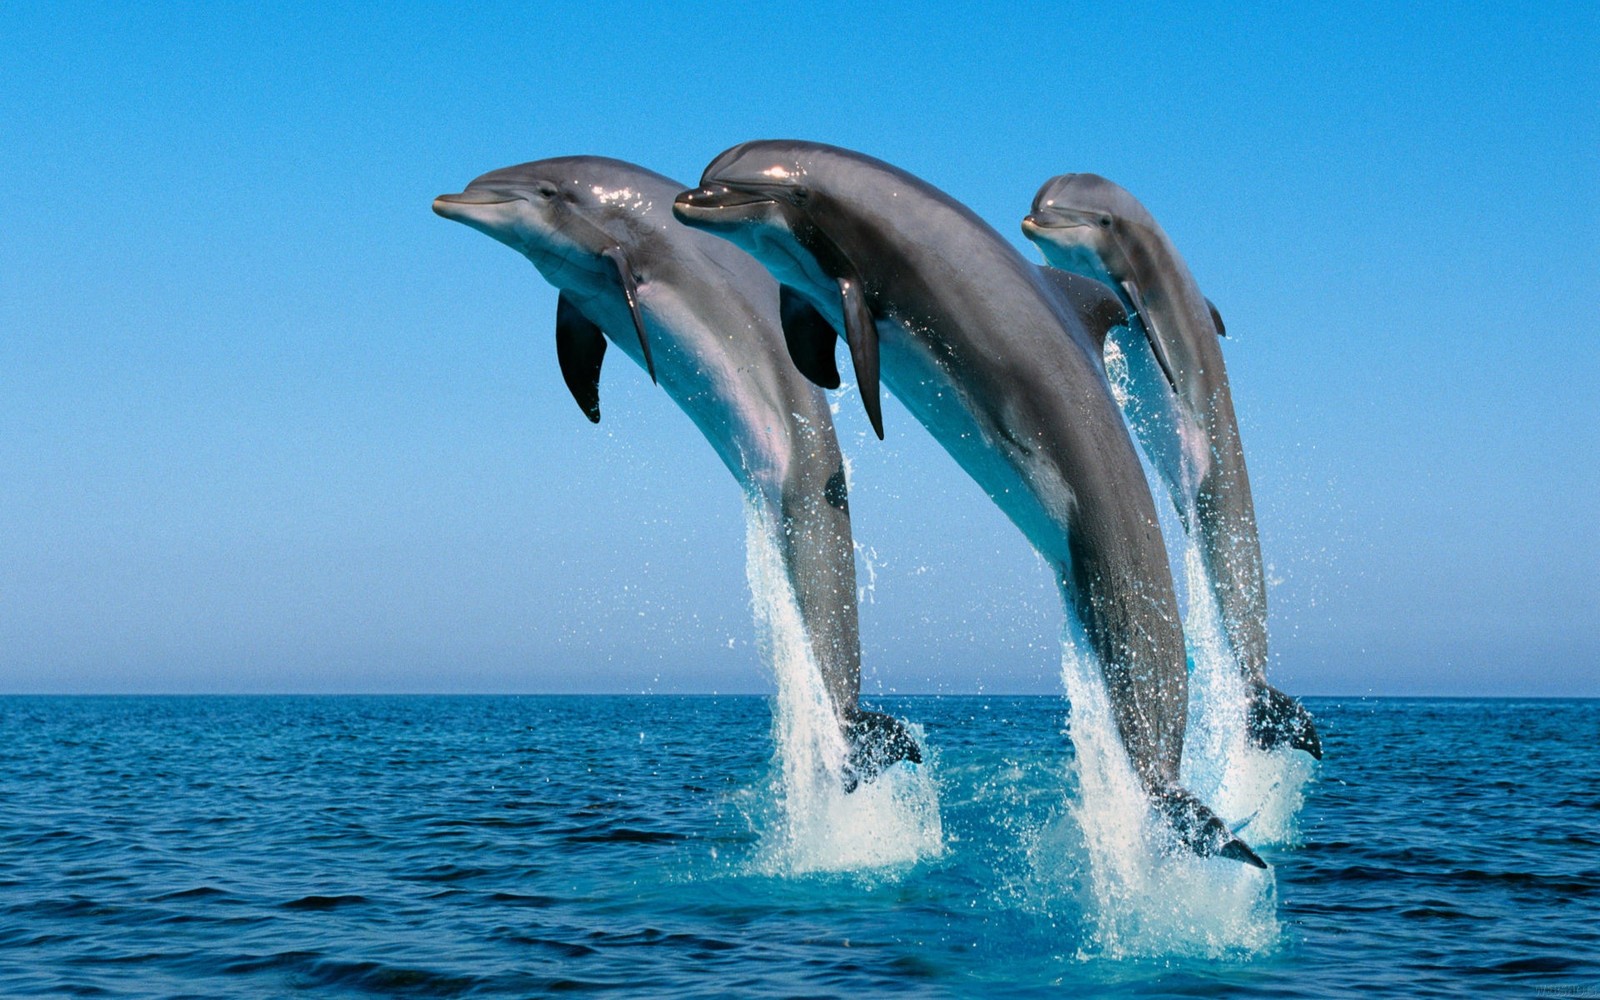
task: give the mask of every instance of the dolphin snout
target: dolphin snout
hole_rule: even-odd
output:
[[[1034,233],[1042,230],[1080,227],[1090,225],[1087,221],[1063,214],[1057,211],[1035,211],[1025,216],[1022,222],[1023,233]]]
[[[719,200],[731,194],[731,190],[724,186],[717,185],[685,190],[677,195],[674,200],[674,206],[687,208],[702,207],[715,207]]]
[[[703,187],[701,188],[684,190],[677,195],[674,200],[674,207],[697,207],[716,197],[720,193],[725,193],[728,189],[724,187]]]
[[[740,190],[721,185],[708,185],[700,188],[687,190],[679,194],[674,201],[674,208],[697,209],[715,209],[767,203],[775,200],[767,195]]]
[[[433,211],[444,218],[458,220],[468,215],[470,207],[488,205],[501,204],[516,200],[514,196],[501,192],[486,190],[469,190],[455,194],[444,194],[435,198],[432,204]]]

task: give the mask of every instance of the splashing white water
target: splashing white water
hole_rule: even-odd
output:
[[[777,685],[773,727],[776,746],[771,781],[773,809],[761,832],[762,840],[756,864],[763,873],[781,875],[909,865],[942,852],[943,838],[932,758],[925,752],[923,764],[897,763],[850,794],[844,791],[842,775],[848,751],[830,696],[826,692],[771,523],[762,507],[747,503],[747,570],[763,657],[772,667]],[[918,744],[925,746],[921,727],[910,725]]]
[[[1248,737],[1249,689],[1226,635],[1211,582],[1198,546],[1181,526],[1196,523],[1197,515],[1192,509],[1182,518],[1164,478],[1175,476],[1181,480],[1181,496],[1194,496],[1194,471],[1205,464],[1196,458],[1210,446],[1203,432],[1183,418],[1168,390],[1146,339],[1125,326],[1115,330],[1105,346],[1105,365],[1112,390],[1138,445],[1170,553],[1184,552],[1182,568],[1172,565],[1175,582],[1182,576],[1181,596],[1185,599],[1184,632],[1191,664],[1188,721],[1180,779],[1252,846],[1297,842],[1296,819],[1315,766],[1308,755],[1284,747],[1271,752],[1260,750]]]
[[[1297,836],[1296,820],[1314,767],[1309,756],[1286,747],[1271,751],[1260,750],[1248,737],[1249,689],[1225,636],[1217,604],[1197,544],[1187,545],[1185,564],[1189,601],[1183,629],[1194,665],[1190,678],[1188,720],[1181,776],[1182,783],[1205,801],[1248,843],[1257,846],[1294,843]]]
[[[1082,841],[1088,864],[1075,880],[1089,931],[1082,957],[1099,956],[1116,958],[1182,954],[1213,956],[1258,952],[1272,947],[1281,937],[1276,912],[1276,887],[1272,873],[1226,859],[1198,857],[1179,845],[1169,826],[1155,815],[1138,781],[1121,742],[1098,664],[1069,613],[1063,644],[1063,677],[1071,705],[1070,734],[1074,747],[1078,795],[1068,808],[1068,821]],[[1052,847],[1043,839],[1038,846],[1042,862]],[[1070,833],[1056,831],[1055,848]]]

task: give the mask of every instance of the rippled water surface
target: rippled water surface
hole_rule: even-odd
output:
[[[1600,996],[1600,701],[1312,700],[1329,752],[1306,793],[1297,845],[1264,849],[1276,880],[1278,937],[1259,950],[1121,958],[1104,955],[1088,931],[1082,850],[1071,835],[1067,801],[1074,793],[1064,702],[1049,698],[903,698],[875,705],[921,724],[932,747],[944,849],[904,867],[786,876],[763,861],[763,830],[775,814],[770,705],[758,698],[0,698],[0,995],[200,996],[517,995],[603,990],[643,996],[1356,996]]]

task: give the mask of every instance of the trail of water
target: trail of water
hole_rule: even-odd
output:
[[[844,791],[843,770],[848,752],[831,699],[825,689],[776,539],[775,529],[760,506],[747,503],[747,569],[761,649],[777,681],[773,726],[776,747],[770,781],[769,806],[757,820],[762,840],[756,867],[769,875],[907,866],[944,850],[933,756],[925,752],[923,765],[900,762],[849,794]],[[925,747],[922,729],[912,724],[912,735]]]
[[[1276,912],[1276,886],[1273,874],[1226,859],[1200,858],[1179,845],[1170,829],[1151,809],[1121,742],[1097,662],[1070,617],[1063,643],[1063,677],[1071,705],[1070,731],[1078,796],[1067,806],[1066,821],[1074,830],[1058,831],[1040,838],[1041,853],[1075,835],[1081,838],[1088,861],[1085,871],[1072,884],[1089,927],[1080,957],[1127,957],[1181,955],[1216,956],[1267,951],[1282,939]],[[1040,857],[1040,872],[1046,871],[1046,859]]]
[[[1173,565],[1174,583],[1185,604],[1184,631],[1191,668],[1188,717],[1181,780],[1254,846],[1297,843],[1296,820],[1315,766],[1307,755],[1288,749],[1265,752],[1248,740],[1248,688],[1225,634],[1214,590],[1197,544],[1182,526],[1197,522],[1193,509],[1181,516],[1159,470],[1182,479],[1181,495],[1193,497],[1192,471],[1199,463],[1179,456],[1210,447],[1200,430],[1184,423],[1145,339],[1126,327],[1118,329],[1104,346],[1107,377],[1140,452],[1170,553],[1183,552],[1182,566]]]
[[[1063,639],[1063,676],[1070,703],[1076,791],[1057,826],[1041,830],[1030,847],[1039,894],[1075,894],[1086,925],[1079,958],[1249,955],[1270,951],[1281,943],[1275,874],[1225,859],[1202,859],[1179,846],[1170,828],[1151,809],[1121,743],[1097,661],[1069,612]],[[1214,594],[1199,548],[1188,536],[1153,465],[1140,449],[1169,547],[1184,554],[1179,594],[1185,599],[1184,632],[1191,669],[1185,747],[1179,779],[1254,847],[1295,842],[1296,820],[1313,767],[1309,757],[1286,749],[1269,753],[1256,748],[1248,737],[1248,688],[1225,634]],[[1120,352],[1108,352],[1108,368],[1126,413],[1128,373]],[[1153,421],[1159,414],[1129,413]]]
[[[1185,566],[1189,599],[1184,629],[1192,664],[1188,721],[1181,780],[1254,846],[1297,843],[1297,818],[1315,765],[1308,755],[1285,747],[1271,752],[1258,748],[1247,736],[1249,690],[1223,631],[1221,616],[1197,545],[1189,542],[1186,549]]]

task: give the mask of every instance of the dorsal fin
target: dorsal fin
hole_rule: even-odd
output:
[[[834,327],[802,296],[786,284],[780,287],[780,315],[786,343],[792,360],[800,372],[808,379],[824,389],[837,389],[841,382],[835,359],[835,351],[838,335]]]
[[[1040,271],[1047,281],[1060,292],[1082,322],[1086,330],[1102,348],[1109,330],[1115,327],[1127,325],[1128,316],[1121,299],[1113,289],[1097,280],[1048,266],[1041,266]]]
[[[566,385],[590,421],[598,423],[600,418],[598,385],[603,357],[607,347],[606,339],[598,326],[591,321],[562,293],[558,299],[556,323],[556,340],[559,365]]]
[[[1223,338],[1227,336],[1224,324],[1217,307],[1208,298],[1206,301],[1218,336]]]

